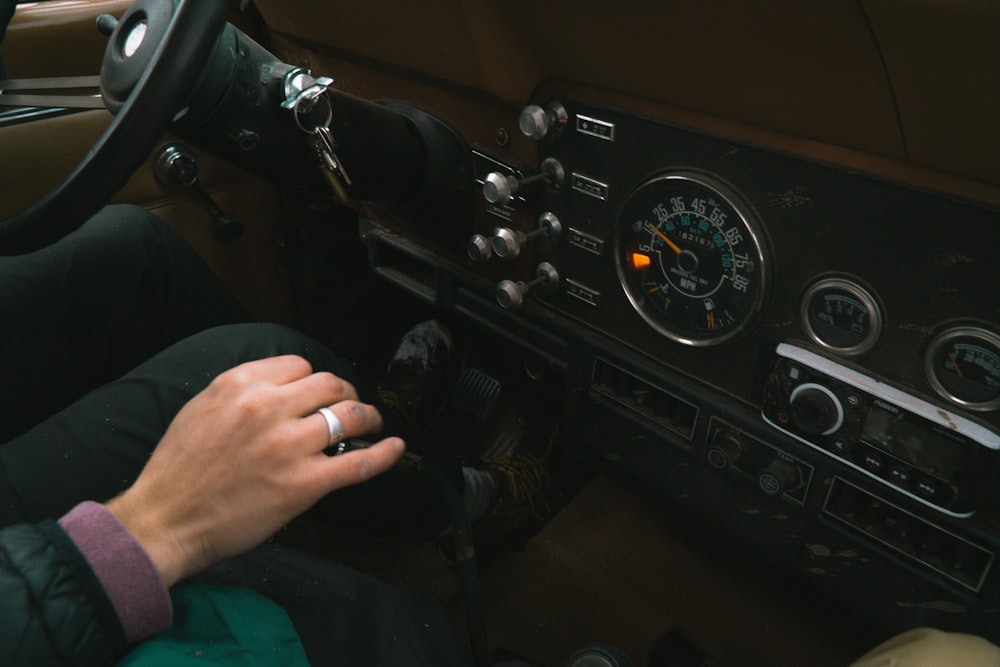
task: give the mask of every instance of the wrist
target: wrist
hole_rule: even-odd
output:
[[[172,613],[171,598],[158,570],[141,545],[122,523],[102,504],[87,501],[78,505],[59,520],[60,525],[86,560],[118,615],[127,640],[131,643],[152,635],[170,625]]]
[[[146,552],[168,588],[193,571],[190,558],[167,521],[159,515],[153,504],[141,502],[131,490],[105,503],[107,508],[129,532]]]

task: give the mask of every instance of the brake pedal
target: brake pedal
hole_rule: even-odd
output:
[[[501,403],[502,387],[498,380],[480,369],[473,367],[462,369],[452,394],[452,401],[453,405],[479,420],[485,421],[495,416]]]

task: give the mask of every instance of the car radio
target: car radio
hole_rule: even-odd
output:
[[[1000,447],[1000,435],[981,425],[802,348],[783,343],[776,348],[776,357],[765,388],[762,413],[765,420],[779,430],[923,504],[954,517],[969,517],[974,513],[977,496],[989,468],[986,462]]]

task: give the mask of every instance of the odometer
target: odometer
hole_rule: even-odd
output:
[[[677,171],[654,178],[641,185],[626,201],[619,218],[620,232],[616,253],[620,280],[633,307],[654,329],[677,342],[697,346],[714,345],[730,339],[745,329],[762,304],[765,286],[764,257],[760,238],[748,211],[735,194],[722,184],[701,174]]]

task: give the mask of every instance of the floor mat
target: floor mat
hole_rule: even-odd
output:
[[[737,554],[723,553],[717,546],[692,540],[690,535],[671,526],[644,503],[603,477],[595,479],[519,552],[500,555],[485,567],[482,576],[484,602],[492,648],[503,649],[539,665],[559,667],[579,646],[600,641],[619,647],[638,665],[646,665],[655,640],[672,628],[680,628],[684,636],[714,659],[718,667],[843,666],[866,651],[871,640],[858,635],[858,627],[789,581],[775,581],[774,572],[757,571]]]

